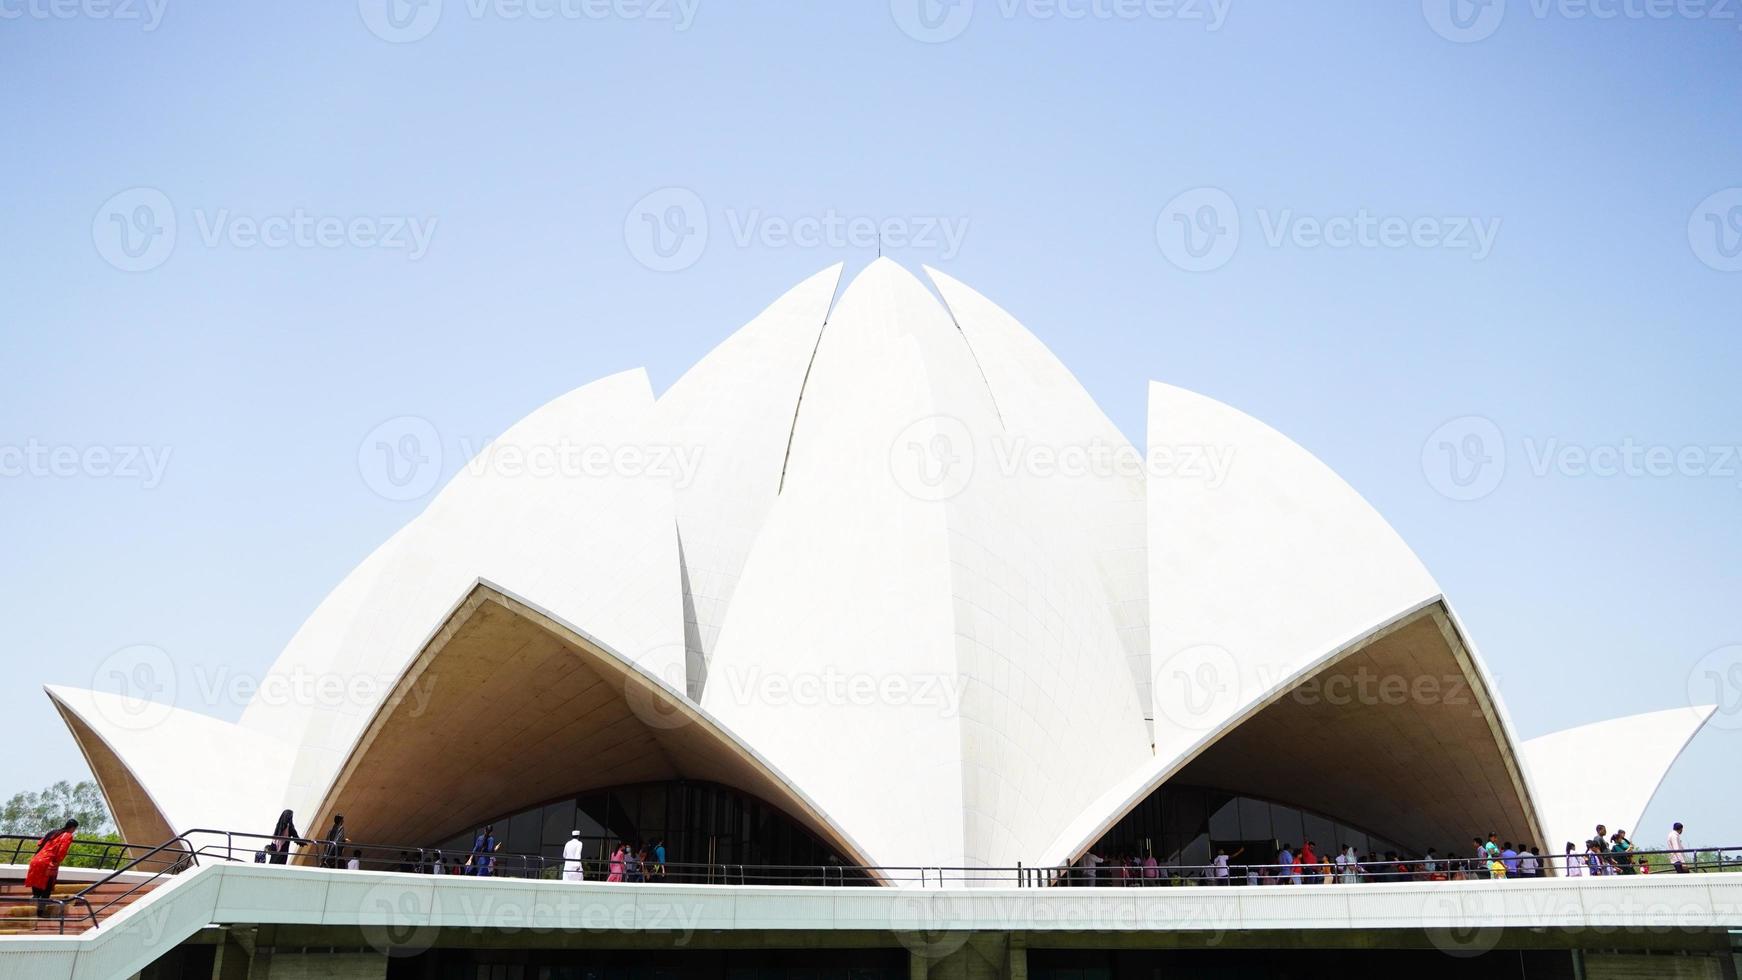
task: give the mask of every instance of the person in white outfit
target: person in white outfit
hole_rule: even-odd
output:
[[[563,847],[563,880],[570,881],[584,881],[583,853],[583,843],[580,836],[579,829],[571,831],[571,838]]]
[[[1689,873],[1685,863],[1684,847],[1682,834],[1684,829],[1682,822],[1675,822],[1667,838],[1667,850],[1670,852],[1668,856],[1673,865],[1674,871],[1679,874]]]

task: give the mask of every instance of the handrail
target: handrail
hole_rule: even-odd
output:
[[[152,845],[131,844],[125,841],[116,841],[93,838],[74,838],[72,847],[99,848],[103,850],[99,856],[96,870],[104,870],[113,851],[120,851],[123,857],[128,850],[148,850]],[[29,857],[34,855],[34,850],[41,840],[40,836],[17,834],[0,834],[0,853],[4,853],[4,843],[10,841],[13,845],[10,860],[4,863],[16,864],[27,863]],[[26,846],[31,848],[30,854],[25,853]],[[62,866],[76,866],[69,863]]]
[[[178,873],[189,862],[197,866],[198,861],[197,854],[189,841],[179,835],[152,848],[144,854],[76,893],[73,898],[84,903],[90,915],[92,928],[98,927],[100,913],[105,912],[124,899],[129,898],[143,888],[154,883],[165,874]],[[149,859],[170,849],[178,844],[182,845],[182,850],[188,855],[187,859],[168,863],[99,907],[94,907],[88,897],[90,893],[119,879],[124,874],[135,869]]]
[[[1023,887],[1153,885],[1206,882],[1214,884],[1303,884],[1435,880],[1452,877],[1488,878],[1487,861],[1475,857],[1435,856],[1432,873],[1423,857],[1330,866],[1322,864],[1156,865],[1105,862],[1099,865],[1032,866],[1019,863],[1013,867],[886,866],[649,862],[634,879],[623,864],[605,857],[578,860],[585,879],[732,885],[820,883],[825,886],[871,885],[882,882],[944,887],[948,884],[1003,883]],[[94,928],[106,912],[164,877],[199,865],[201,858],[231,862],[258,861],[265,842],[279,840],[273,835],[196,827],[153,847],[120,841],[88,841],[127,853],[144,851],[67,897],[28,900],[59,907],[63,934],[71,907],[80,906]],[[274,863],[329,861],[345,852],[373,855],[358,859],[364,869],[501,877],[550,877],[575,864],[560,857],[497,851],[483,855],[463,850],[444,855],[439,848],[345,841],[297,840],[303,852]],[[1597,852],[1600,875],[1638,875],[1643,858],[1667,857],[1660,874],[1678,857],[1694,872],[1742,870],[1742,846]],[[155,861],[161,865],[115,896],[98,896],[98,890]],[[1567,854],[1535,855],[1539,876],[1565,874]],[[1585,871],[1589,855],[1575,851],[1571,858]],[[1516,867],[1527,861],[1522,855],[1507,860]],[[1716,861],[1699,860],[1715,853]]]

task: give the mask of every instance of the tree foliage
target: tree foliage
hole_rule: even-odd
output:
[[[37,836],[52,828],[61,826],[68,819],[76,819],[79,823],[78,836],[96,838],[110,833],[115,829],[104,800],[94,781],[86,780],[75,783],[61,780],[39,792],[24,791],[14,794],[0,809],[0,833]]]

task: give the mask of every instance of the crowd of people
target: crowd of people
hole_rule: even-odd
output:
[[[1141,886],[1184,882],[1218,885],[1300,885],[1362,882],[1537,878],[1553,873],[1568,877],[1650,874],[1666,866],[1675,873],[1689,873],[1695,860],[1683,840],[1684,824],[1676,822],[1659,852],[1642,852],[1623,829],[1611,833],[1600,823],[1581,848],[1567,841],[1563,855],[1546,856],[1532,843],[1516,846],[1493,833],[1472,839],[1470,850],[1461,857],[1429,848],[1421,858],[1392,853],[1359,855],[1353,845],[1341,844],[1333,851],[1321,851],[1313,840],[1298,848],[1283,842],[1272,863],[1234,864],[1246,851],[1218,848],[1210,864],[1199,866],[1162,865],[1152,853],[1123,852],[1106,859],[1091,850],[1072,868],[1061,869],[1057,880],[1068,884],[1094,886]],[[330,830],[318,841],[304,838],[297,828],[292,810],[283,810],[268,841],[254,856],[257,863],[287,864],[292,846],[315,847],[320,867],[400,871],[406,873],[490,876],[497,874],[502,845],[491,824],[479,828],[467,853],[444,855],[440,850],[401,850],[397,858],[366,861],[362,848],[350,847],[343,816],[335,816]],[[75,841],[76,819],[41,835],[25,876],[40,915],[49,915],[60,868]],[[663,839],[646,842],[621,842],[603,862],[604,881],[637,883],[666,881],[667,855]],[[585,844],[577,828],[561,851],[560,878],[572,881],[586,880]],[[509,871],[544,872],[543,859],[534,859]]]
[[[1309,839],[1297,850],[1292,843],[1282,843],[1272,862],[1261,864],[1234,864],[1246,851],[1218,848],[1210,864],[1195,866],[1162,865],[1151,852],[1139,857],[1136,851],[1126,851],[1105,859],[1091,850],[1064,876],[1071,884],[1093,886],[1143,886],[1183,881],[1221,885],[1295,885],[1389,881],[1431,881],[1546,877],[1552,871],[1568,877],[1649,874],[1667,864],[1675,873],[1687,873],[1693,861],[1683,842],[1684,825],[1677,821],[1670,832],[1655,868],[1649,854],[1640,853],[1624,829],[1611,833],[1600,823],[1581,849],[1569,841],[1562,856],[1547,856],[1534,844],[1502,841],[1498,834],[1472,838],[1471,849],[1463,857],[1429,848],[1422,857],[1404,857],[1395,852],[1359,854],[1353,845],[1341,844],[1333,851],[1322,851]]]
[[[257,863],[287,864],[293,846],[316,847],[319,866],[328,868],[386,870],[408,873],[489,876],[497,875],[502,843],[491,824],[479,828],[468,852],[444,855],[440,849],[398,851],[397,859],[366,856],[361,848],[350,847],[343,816],[335,816],[330,830],[317,841],[304,838],[296,827],[292,809],[281,812],[270,839],[254,856]],[[657,882],[666,879],[666,846],[662,838],[644,842],[622,842],[610,853],[603,880],[615,882]],[[564,880],[586,880],[585,844],[577,828],[563,848],[559,877]],[[527,863],[521,855],[509,856],[526,863],[516,864],[508,873],[544,870],[542,859]]]

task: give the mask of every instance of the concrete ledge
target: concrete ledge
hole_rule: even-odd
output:
[[[1326,886],[1001,889],[655,885],[451,877],[245,864],[208,865],[174,878],[82,936],[0,939],[0,975],[71,978],[129,976],[185,941],[214,941],[220,927],[258,926],[262,945],[348,946],[400,951],[456,946],[528,948],[785,945],[858,947],[900,945],[919,951],[961,946],[976,934],[1022,935],[1029,947],[1283,946],[1293,948],[1439,948],[1450,952],[1501,947],[1727,949],[1729,929],[1742,929],[1742,874],[1567,880],[1370,883]]]

